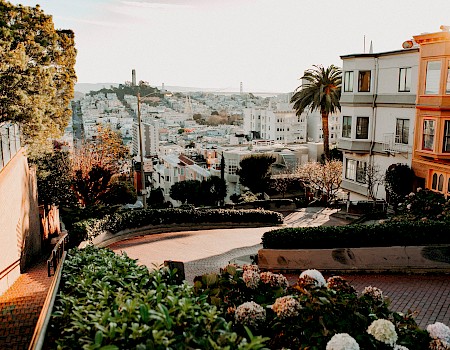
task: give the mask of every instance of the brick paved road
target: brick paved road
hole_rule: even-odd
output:
[[[16,281],[4,294],[0,295],[0,349],[17,350],[27,349],[32,337],[36,323],[45,300],[52,278],[47,277],[47,272],[46,261],[38,264],[27,272],[19,276]]]

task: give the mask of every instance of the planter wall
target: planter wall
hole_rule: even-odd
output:
[[[450,245],[440,245],[436,246],[406,246],[384,247],[358,248],[318,249],[290,250],[264,249],[259,250],[258,255],[258,264],[261,269],[281,271],[315,269],[322,271],[339,272],[419,272],[450,272]]]

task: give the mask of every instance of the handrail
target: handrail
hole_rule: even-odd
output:
[[[47,267],[48,277],[49,277],[53,276],[61,259],[63,253],[68,240],[68,234],[64,233],[60,238],[53,249],[49,258],[47,261]],[[51,272],[51,268],[53,268],[53,275]]]
[[[13,269],[17,267],[20,262],[21,259],[20,258],[18,259],[12,263],[7,267],[4,270],[0,271],[0,280],[7,276]]]
[[[47,296],[45,300],[39,317],[29,346],[27,350],[41,350],[43,347],[47,330],[51,315],[59,288],[61,278],[62,274],[63,264],[67,254],[67,252],[63,251],[59,264],[56,269],[54,277],[49,289]]]

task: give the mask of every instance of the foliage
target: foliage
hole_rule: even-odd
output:
[[[85,142],[81,147],[76,148],[72,156],[73,168],[73,172],[81,171],[82,176],[84,177],[95,167],[99,167],[108,170],[114,174],[119,173],[124,163],[129,157],[129,149],[124,145],[121,137],[118,133],[114,131],[108,126],[98,126],[98,132],[95,140],[89,142]]]
[[[239,165],[240,167],[237,171],[237,175],[239,175],[239,182],[243,185],[249,188],[251,192],[256,193],[261,193],[265,191],[268,187],[270,179],[270,168],[272,164],[276,161],[276,158],[271,155],[263,154],[253,155],[244,158],[240,161]]]
[[[450,237],[448,234],[448,223],[443,221],[437,221],[427,220],[425,221],[395,221],[374,225],[362,225],[358,224],[343,226],[330,226],[308,227],[286,228],[270,231],[263,234],[262,239],[263,247],[269,249],[325,249],[340,248],[373,247],[404,246],[443,244],[450,244]]]
[[[337,160],[330,160],[332,161],[327,161],[323,164],[316,162],[309,162],[301,166],[297,170],[297,176],[304,185],[318,191],[325,196],[325,201],[329,203],[335,199],[337,191],[339,190],[342,180],[342,162]]]
[[[105,193],[101,194],[99,197],[99,201],[105,204],[112,205],[134,203],[136,202],[137,198],[136,192],[132,183],[128,181],[116,181],[109,185],[109,186]]]
[[[303,84],[297,88],[290,101],[294,104],[293,108],[296,110],[296,114],[299,116],[306,110],[314,111],[319,110],[322,117],[322,125],[324,145],[325,159],[330,161],[329,136],[328,118],[330,114],[340,111],[341,79],[341,69],[333,65],[326,68],[322,66],[313,65],[314,69],[308,69],[301,78]]]
[[[42,203],[46,206],[53,205],[71,207],[76,205],[77,201],[74,193],[72,189],[71,166],[68,152],[58,151],[51,153],[44,153],[29,160],[36,165],[37,169],[38,198],[40,203]]]
[[[385,174],[385,187],[389,197],[389,202],[395,206],[402,201],[403,198],[411,192],[413,188],[412,183],[414,176],[414,172],[407,164],[397,163],[389,167]]]
[[[155,208],[161,208],[165,206],[165,200],[164,193],[162,189],[163,188],[156,188],[150,190],[149,198],[147,201],[147,203],[150,207]]]
[[[39,6],[34,7],[16,6],[6,1],[0,0],[0,121],[10,120],[20,122],[23,126],[22,130],[27,143],[33,145],[28,149],[32,153],[39,153],[42,147],[50,149],[49,139],[60,136],[67,124],[71,114],[69,103],[73,97],[76,78],[74,67],[76,54],[74,39],[74,33],[70,30],[55,30],[51,16],[44,13]]]
[[[280,173],[276,175],[272,175],[270,183],[270,188],[277,192],[282,194],[282,198],[285,198],[286,193],[292,185],[296,182],[298,182],[298,179],[296,174],[288,170],[285,170]]]
[[[450,202],[441,194],[428,189],[417,188],[417,192],[412,192],[405,196],[403,202],[398,204],[398,209],[394,220],[416,221],[417,220],[444,220],[449,221],[450,217]]]
[[[268,346],[272,349],[325,349],[326,343],[336,334],[347,332],[359,343],[362,349],[389,349],[366,332],[374,320],[381,319],[389,320],[394,325],[398,338],[397,343],[406,346],[411,350],[415,349],[420,350],[427,348],[430,338],[426,332],[419,329],[410,313],[402,314],[389,310],[389,300],[382,298],[375,298],[369,293],[357,294],[355,289],[341,277],[335,276],[329,279],[326,285],[317,284],[311,276],[301,277],[295,285],[288,288],[283,276],[267,272],[260,272],[256,265],[246,265],[242,267],[232,264],[222,269],[219,274],[211,273],[196,277],[193,282],[197,295],[207,294],[209,302],[218,307],[224,318],[232,322],[234,331],[243,334],[242,322],[246,320],[245,314],[235,315],[242,305],[247,305],[251,302],[256,303],[253,313],[261,306],[266,310],[266,316],[258,318],[259,323],[247,324],[254,334],[260,334],[270,338]]]
[[[88,206],[99,202],[100,200],[105,194],[109,188],[109,183],[113,174],[112,174],[111,170],[103,168],[97,165],[94,165],[87,174],[84,174],[82,169],[76,170],[73,179],[73,183],[72,187],[80,203],[84,206]]]
[[[215,176],[212,176],[203,181],[195,180],[186,180],[174,183],[170,189],[170,196],[174,199],[179,201],[184,204],[191,204],[197,206],[205,205],[208,206],[216,205],[226,197],[226,192],[227,190],[225,181],[219,177]]]
[[[180,181],[173,184],[170,189],[170,195],[172,199],[177,200],[184,204],[188,203],[191,204],[196,204],[199,196],[200,188],[200,181],[196,180],[186,180],[184,181]]]
[[[143,227],[149,225],[165,225],[178,223],[191,224],[232,223],[242,223],[246,222],[270,224],[274,225],[283,223],[283,216],[276,212],[261,210],[235,210],[213,209],[200,210],[188,209],[171,208],[169,209],[150,209],[132,210],[113,213],[97,219],[89,221],[81,221],[73,225],[77,227],[77,236],[82,237],[83,240],[89,240],[97,236],[106,231],[116,233],[122,230]]]
[[[206,302],[204,297],[196,297],[188,284],[175,285],[175,272],[163,267],[150,273],[145,266],[141,266],[125,255],[119,256],[108,250],[89,246],[82,250],[75,249],[70,251],[64,265],[60,288],[51,318],[48,337],[51,343],[56,343],[58,349],[156,349],[259,349],[264,347],[264,338],[245,335],[240,336],[230,330],[230,325],[218,313],[217,309]]]
[[[134,86],[130,84],[132,83],[121,84],[117,87],[112,86],[109,88],[104,88],[98,91],[92,91],[86,95],[92,96],[99,93],[105,94],[110,93],[115,93],[120,101],[124,101],[124,95],[130,95],[137,96],[138,91],[142,96],[150,95],[155,96],[162,98],[163,96],[157,88],[151,86],[147,83],[143,81],[139,81],[138,85]],[[143,103],[147,103],[144,96],[140,99]]]

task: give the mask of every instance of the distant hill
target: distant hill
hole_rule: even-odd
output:
[[[100,90],[104,88],[108,88],[111,86],[117,87],[120,85],[117,83],[76,83],[75,87],[75,91],[78,92],[85,94],[90,92],[91,91],[96,91]]]

